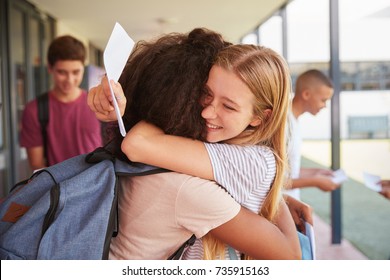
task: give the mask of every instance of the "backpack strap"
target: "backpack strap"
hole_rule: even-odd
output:
[[[100,162],[104,160],[109,160],[113,162],[115,161],[115,156],[108,151],[105,147],[98,147],[93,151],[88,154],[87,155],[85,159],[86,162],[89,163],[96,163]]]
[[[176,250],[168,259],[169,260],[180,260],[181,257],[183,253],[185,248],[193,245],[196,239],[196,236],[193,234],[188,240],[181,245],[181,247]]]
[[[55,184],[50,190],[50,206],[45,216],[42,227],[41,239],[42,239],[45,233],[50,226],[53,222],[55,218],[59,204],[60,198],[60,185],[56,182],[55,181],[53,176],[49,173],[50,175],[53,179],[55,183]]]
[[[40,123],[41,127],[41,131],[43,140],[44,156],[47,161],[47,125],[49,121],[49,97],[48,92],[46,92],[37,97],[38,115],[38,119]]]

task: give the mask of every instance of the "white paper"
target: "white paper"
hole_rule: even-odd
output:
[[[312,259],[315,260],[316,260],[316,249],[315,238],[314,229],[312,225],[310,223],[306,222],[305,223],[305,234],[309,239],[311,247]]]
[[[340,184],[348,180],[348,176],[346,174],[344,170],[340,169],[339,169],[335,171],[334,170],[332,177],[332,181],[336,184]]]
[[[375,175],[364,172],[363,175],[364,179],[364,183],[366,187],[374,191],[379,192],[382,190],[382,186],[379,183],[381,180],[380,176]]]
[[[132,50],[134,46],[134,42],[119,23],[116,23],[114,27],[103,54],[103,58],[107,76],[109,80],[113,80],[117,82],[124,68]],[[126,136],[126,132],[115,96],[112,88],[109,82],[110,90],[112,95],[113,103],[116,114],[118,121],[120,131],[122,136]]]

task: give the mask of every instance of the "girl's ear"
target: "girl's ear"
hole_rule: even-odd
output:
[[[264,122],[268,122],[267,121],[271,115],[272,114],[272,110],[271,109],[267,109],[263,111],[263,118],[261,118],[258,116],[257,116],[251,121],[250,126],[254,127],[258,126]]]
[[[258,117],[256,117],[251,121],[249,125],[252,127],[254,127],[259,126],[262,122],[260,118],[261,117],[256,116]]]

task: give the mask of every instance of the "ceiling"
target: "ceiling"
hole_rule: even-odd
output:
[[[105,1],[87,0],[28,0],[40,10],[50,15],[72,30],[85,37],[98,48],[104,49],[115,22],[119,22],[134,40],[149,39],[163,33],[172,32],[187,32],[196,27],[205,27],[221,33],[228,41],[238,42],[243,35],[251,31],[260,23],[270,16],[289,0],[198,0],[194,1],[174,0],[109,0]]]

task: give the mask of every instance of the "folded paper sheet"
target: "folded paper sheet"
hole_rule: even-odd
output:
[[[366,187],[374,191],[379,192],[383,189],[379,183],[381,180],[380,176],[375,175],[364,172],[363,175],[364,179],[364,183]]]
[[[107,77],[109,80],[113,80],[117,82],[124,68],[132,50],[134,46],[134,42],[119,23],[116,23],[111,34],[103,54],[104,65],[106,70]],[[112,95],[113,103],[116,114],[118,121],[119,128],[122,136],[126,135],[125,129],[119,109],[117,101],[110,83],[109,82],[110,90]]]
[[[340,184],[348,180],[348,176],[346,174],[344,170],[340,169],[337,170],[333,172],[332,181],[336,184]]]

